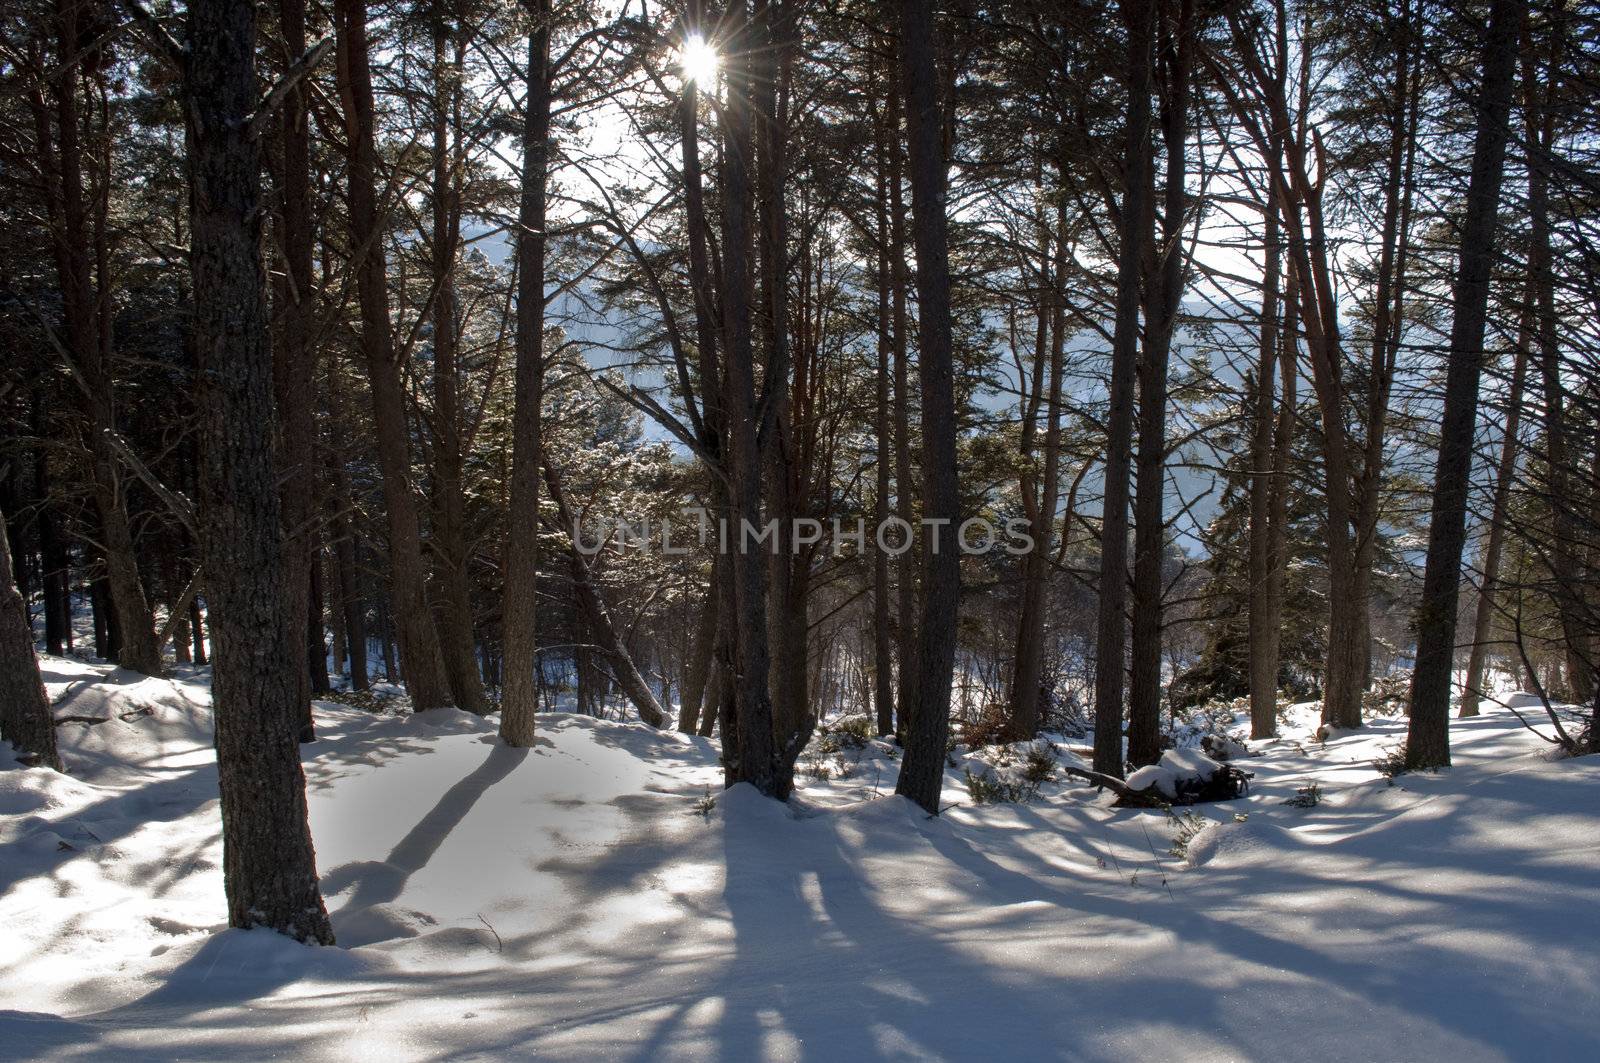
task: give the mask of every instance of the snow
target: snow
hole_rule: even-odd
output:
[[[1176,825],[1159,812],[1111,808],[1111,798],[1059,775],[1026,804],[972,804],[962,770],[1016,771],[1024,753],[1006,747],[956,755],[937,819],[892,794],[897,754],[879,741],[808,753],[796,799],[782,806],[743,786],[721,792],[716,742],[570,714],[545,715],[536,747],[509,751],[494,740],[494,722],[445,709],[414,718],[318,703],[319,741],[304,748],[312,829],[339,948],[304,948],[270,932],[226,930],[205,671],[155,681],[76,661],[45,658],[45,676],[59,714],[108,717],[59,727],[70,777],[0,761],[0,1057],[27,1059],[1067,1059],[1592,1059],[1600,1050],[1600,757],[1558,761],[1503,708],[1453,725],[1454,770],[1386,781],[1371,764],[1399,740],[1405,721],[1389,719],[1318,745],[1313,712],[1299,711],[1283,740],[1251,744],[1252,796],[1187,810],[1208,820],[1180,857],[1169,853]],[[1314,808],[1283,804],[1314,782],[1322,798]]]
[[[1154,787],[1167,798],[1176,798],[1181,783],[1208,781],[1221,765],[1194,749],[1174,749],[1163,752],[1158,763],[1140,768],[1129,774],[1126,781],[1131,790],[1144,790]]]

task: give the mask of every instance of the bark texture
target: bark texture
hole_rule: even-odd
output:
[[[1134,433],[1134,387],[1138,363],[1140,277],[1150,236],[1147,204],[1149,195],[1152,61],[1155,7],[1153,0],[1124,0],[1120,7],[1128,34],[1129,76],[1124,155],[1124,188],[1119,217],[1118,277],[1106,441],[1095,673],[1094,771],[1120,779],[1124,769],[1122,738],[1128,580],[1129,477]]]
[[[384,244],[384,227],[377,196],[375,118],[365,0],[339,0],[335,6],[341,96],[343,100],[348,154],[348,201],[361,321],[360,346],[368,371],[384,504],[387,516],[392,610],[401,672],[414,709],[423,710],[452,704],[437,632],[426,594],[418,506],[411,480],[405,392],[392,332]]]
[[[0,519],[0,740],[9,742],[23,761],[59,771],[64,770],[56,745],[52,712],[40,675],[24,598],[17,586],[4,519]]]
[[[1494,235],[1496,231],[1518,41],[1526,6],[1516,0],[1494,0],[1483,46],[1483,79],[1477,101],[1478,120],[1452,302],[1453,315],[1422,598],[1418,610],[1418,646],[1412,686],[1405,764],[1411,768],[1436,768],[1450,765],[1448,729],[1461,565],[1491,275],[1495,258]]]
[[[191,241],[195,345],[200,360],[201,546],[212,618],[215,733],[223,825],[224,879],[232,927],[265,926],[306,942],[333,943],[333,935],[318,886],[296,735],[302,715],[297,677],[304,673],[302,632],[291,625],[285,603],[285,577],[272,424],[273,386],[261,241],[260,157],[248,123],[257,101],[255,67],[256,7],[247,0],[194,0],[189,7],[189,61],[185,86],[190,127]]]
[[[550,130],[549,44],[550,36],[550,6],[548,0],[537,0],[527,48],[527,92],[524,104],[522,137],[523,171],[516,243],[518,282],[514,382],[513,443],[508,542],[505,553],[502,616],[505,661],[500,736],[509,746],[526,747],[534,741],[539,685],[537,681],[537,554],[543,378],[543,360],[546,186]]]
[[[925,551],[923,601],[917,649],[916,703],[905,730],[905,755],[895,791],[937,815],[945,760],[960,591],[960,553],[954,538],[959,519],[955,400],[945,193],[946,182],[934,39],[934,0],[903,0],[901,7],[903,82],[906,102],[908,156],[913,206],[913,239],[916,247],[924,505],[933,538]]]

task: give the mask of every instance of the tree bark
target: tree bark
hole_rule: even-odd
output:
[[[1274,447],[1275,438],[1284,438],[1283,426],[1292,425],[1293,411],[1289,401],[1295,372],[1291,335],[1280,336],[1279,313],[1282,253],[1275,187],[1269,189],[1265,215],[1264,266],[1261,310],[1258,328],[1259,354],[1255,384],[1250,462],[1249,610],[1251,739],[1264,739],[1276,736],[1286,531],[1275,504],[1281,499],[1286,512],[1287,486],[1279,477],[1287,474],[1288,447]],[[1284,400],[1281,407],[1276,400],[1275,377],[1281,349],[1285,362],[1283,376]]]
[[[766,795],[777,796],[778,780],[772,704],[768,687],[770,667],[767,625],[760,621],[767,616],[766,562],[757,545],[747,541],[746,530],[755,533],[761,526],[762,464],[759,452],[752,327],[754,211],[751,168],[754,150],[751,109],[756,90],[751,49],[753,35],[745,0],[736,0],[727,9],[723,23],[730,35],[726,67],[727,97],[722,114],[722,213],[724,366],[722,406],[727,428],[728,517],[733,591],[728,638],[734,653],[733,667],[724,675],[735,696],[733,727],[724,721],[724,761],[728,785],[746,781]]]
[[[346,516],[351,507],[350,490],[345,464],[346,445],[338,366],[330,364],[328,371],[328,396],[331,452],[328,530],[334,555],[334,564],[338,590],[338,603],[343,620],[349,677],[352,689],[362,692],[370,688],[365,597],[363,593],[355,528]]]
[[[1551,514],[1550,566],[1554,574],[1553,594],[1565,646],[1565,668],[1569,698],[1578,703],[1588,702],[1595,692],[1593,661],[1586,651],[1589,634],[1585,620],[1586,609],[1579,576],[1582,564],[1582,517],[1574,488],[1575,459],[1571,412],[1562,378],[1562,359],[1559,336],[1560,321],[1555,299],[1558,282],[1553,271],[1549,160],[1555,139],[1556,108],[1547,101],[1548,88],[1529,87],[1525,121],[1533,158],[1528,170],[1528,206],[1531,242],[1529,263],[1536,290],[1537,335],[1545,451],[1543,489]],[[1565,45],[1553,26],[1544,80],[1547,85],[1556,81]]]
[[[309,87],[303,77],[283,102],[279,125],[279,204],[282,267],[274,276],[276,321],[273,374],[279,429],[280,488],[283,526],[285,604],[293,631],[309,629],[314,507],[313,492],[316,429],[314,411],[316,305],[314,295],[313,251],[315,234],[310,174]],[[306,0],[278,0],[279,27],[289,63],[299,58],[307,49]],[[298,669],[302,714],[301,741],[313,739],[310,669]]]
[[[51,497],[51,477],[48,447],[41,443],[35,451],[35,489],[38,496],[37,530],[43,586],[46,649],[48,653],[59,656],[72,646],[72,606],[70,592],[70,553],[58,521],[55,501]],[[44,438],[43,403],[36,396],[33,409],[33,432],[40,439]]]
[[[328,649],[324,624],[324,605],[323,554],[320,542],[320,530],[315,529],[309,533],[312,541],[309,556],[308,603],[304,627],[310,696],[326,695],[331,689],[328,667]],[[307,736],[302,731],[302,741]]]
[[[1122,731],[1126,630],[1129,476],[1134,430],[1134,389],[1138,360],[1140,276],[1149,240],[1147,201],[1149,189],[1154,0],[1123,0],[1120,7],[1128,33],[1129,62],[1127,119],[1125,128],[1123,200],[1119,217],[1118,283],[1107,425],[1095,673],[1094,771],[1120,778],[1124,769]]]
[[[794,765],[814,728],[808,664],[810,552],[794,542],[795,521],[808,515],[806,493],[810,472],[805,466],[799,434],[809,426],[797,423],[795,392],[806,398],[808,360],[795,357],[789,329],[787,212],[786,208],[788,60],[794,46],[792,12],[782,0],[756,0],[753,27],[757,36],[751,57],[756,121],[756,186],[761,322],[766,359],[762,405],[758,407],[758,444],[768,472],[769,516],[777,521],[777,542],[770,560],[771,589],[768,599],[769,644],[772,648],[771,694],[774,731],[774,796],[786,800],[792,790]]]
[[[902,529],[915,528],[915,486],[910,421],[911,398],[908,342],[909,328],[907,302],[909,248],[905,225],[906,211],[903,199],[904,148],[901,130],[900,79],[893,78],[889,94],[889,169],[894,395],[895,510]],[[896,573],[897,653],[899,681],[896,708],[896,730],[903,740],[917,701],[917,554],[909,542],[899,555]]]
[[[296,677],[304,673],[300,634],[286,613],[279,499],[271,420],[261,414],[273,406],[273,386],[264,272],[259,253],[262,219],[258,145],[248,128],[258,97],[255,70],[256,8],[245,0],[193,0],[189,7],[189,58],[185,89],[190,128],[191,236],[195,346],[200,358],[201,546],[214,625],[213,699],[223,827],[223,860],[230,926],[267,926],[302,941],[332,944],[333,936],[318,885],[296,734],[302,715]]]
[[[431,241],[434,295],[429,314],[433,328],[432,534],[430,544],[435,584],[439,591],[438,630],[446,677],[456,707],[480,716],[489,711],[477,665],[468,567],[469,557],[463,488],[464,465],[459,394],[459,342],[455,286],[461,219],[459,180],[465,162],[451,138],[451,129],[459,126],[463,46],[452,32],[449,14],[436,8],[432,13],[434,45],[433,114],[433,179],[431,193],[432,228]]]
[[[1165,163],[1160,242],[1149,251],[1144,341],[1137,371],[1139,397],[1132,599],[1128,742],[1127,760],[1136,767],[1156,763],[1161,753],[1160,717],[1164,582],[1162,565],[1166,555],[1165,490],[1167,380],[1171,347],[1182,297],[1185,260],[1182,244],[1186,213],[1186,150],[1193,42],[1193,0],[1167,0],[1163,3],[1161,43],[1163,80],[1162,123]]]
[[[889,498],[891,487],[891,431],[889,398],[892,351],[892,322],[891,237],[889,225],[888,139],[899,132],[888,128],[887,119],[879,115],[875,156],[877,330],[874,427],[876,437],[873,527],[882,529],[889,514]],[[886,551],[874,544],[872,593],[873,703],[877,733],[882,736],[894,734],[893,635],[890,618],[890,558]]]
[[[59,66],[68,73],[50,81],[53,108],[36,95],[33,99],[57,277],[61,289],[64,348],[69,358],[85,427],[85,445],[90,458],[91,493],[99,523],[99,542],[105,567],[104,606],[117,617],[114,625],[107,621],[107,651],[122,667],[151,676],[161,674],[160,648],[155,639],[154,617],[140,577],[131,523],[112,442],[116,427],[109,278],[94,266],[106,260],[105,225],[91,214],[84,187],[83,123],[78,98],[80,42],[87,40],[88,6],[72,0],[56,0],[56,30]],[[102,187],[109,182],[109,173],[100,174]]]
[[[1473,637],[1467,671],[1458,710],[1461,719],[1478,716],[1487,664],[1490,631],[1495,613],[1499,571],[1505,536],[1507,514],[1520,446],[1521,410],[1529,350],[1532,344],[1534,291],[1531,282],[1525,290],[1513,360],[1512,375],[1507,396],[1501,453],[1499,458],[1488,526],[1488,535],[1481,561],[1481,583],[1474,615]]]
[[[0,517],[0,740],[9,742],[22,761],[60,771],[64,770],[56,745],[51,707],[41,679],[24,598],[15,582],[10,545],[6,535],[5,520]]]
[[[1040,726],[1045,621],[1048,605],[1050,559],[1059,494],[1061,421],[1066,331],[1066,311],[1063,288],[1067,261],[1066,201],[1064,193],[1059,197],[1053,240],[1042,240],[1040,269],[1042,285],[1032,400],[1023,427],[1022,455],[1025,463],[1032,463],[1032,439],[1037,421],[1037,398],[1042,389],[1047,392],[1043,469],[1036,486],[1031,473],[1023,477],[1022,489],[1034,543],[1022,562],[1023,593],[1010,694],[1008,735],[1014,742],[1034,739]],[[1038,342],[1048,336],[1048,363],[1039,357]],[[1048,364],[1048,389],[1041,388],[1040,376]],[[1055,245],[1053,266],[1048,256],[1051,242]]]
[[[683,734],[695,734],[699,729],[713,664],[718,625],[718,594],[714,565],[702,604],[698,611],[698,621],[689,649],[689,656],[681,689],[679,729]],[[707,717],[714,719],[716,710],[713,705],[705,710]]]
[[[1526,6],[1517,0],[1493,0],[1483,49],[1483,80],[1477,102],[1478,119],[1453,298],[1453,316],[1423,590],[1418,612],[1418,648],[1411,693],[1411,708],[1406,749],[1406,766],[1417,770],[1450,765],[1448,729],[1461,565],[1490,282],[1495,256],[1494,245],[1518,42]]]
[[[917,271],[919,366],[923,436],[923,487],[926,519],[934,523],[925,553],[923,607],[919,628],[915,709],[906,729],[905,753],[895,792],[937,815],[944,771],[960,592],[960,553],[955,538],[960,518],[957,464],[957,437],[945,194],[946,184],[940,105],[937,95],[933,0],[901,0],[903,78]]]
[[[377,439],[377,453],[388,525],[391,601],[402,672],[413,707],[420,711],[451,704],[451,696],[432,612],[427,601],[417,502],[411,481],[405,393],[391,328],[383,233],[376,188],[375,112],[369,58],[366,0],[336,0],[340,88],[344,107],[348,157],[348,200],[361,320],[360,346],[367,365]]]
[[[504,562],[502,617],[505,664],[501,709],[500,737],[510,746],[525,747],[534,742],[538,702],[537,591],[537,546],[539,530],[539,487],[542,458],[542,425],[546,181],[548,176],[551,108],[549,62],[551,6],[548,0],[537,0],[527,46],[527,67],[522,136],[523,167],[516,248],[518,278],[509,531]]]

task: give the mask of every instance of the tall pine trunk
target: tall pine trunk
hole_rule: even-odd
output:
[[[874,528],[882,529],[888,517],[891,482],[892,442],[889,399],[892,352],[892,323],[891,238],[889,229],[888,138],[898,132],[889,130],[887,119],[879,113],[875,155],[876,319],[876,375],[874,383],[874,424],[876,437],[873,518]],[[872,637],[873,647],[873,704],[877,734],[894,734],[893,633],[890,618],[890,556],[883,548],[873,544],[873,585]]]
[[[1036,736],[1041,720],[1043,657],[1054,519],[1059,497],[1061,420],[1066,332],[1066,311],[1063,289],[1067,259],[1066,202],[1064,192],[1059,194],[1053,239],[1042,240],[1040,267],[1042,286],[1036,335],[1035,369],[1023,431],[1022,456],[1031,469],[1033,435],[1036,430],[1038,399],[1047,393],[1043,468],[1036,486],[1032,474],[1024,476],[1022,487],[1033,543],[1022,562],[1023,591],[1011,684],[1008,731],[1012,740],[1030,740]],[[1050,378],[1047,389],[1040,378],[1047,370]],[[1052,242],[1055,250],[1053,264],[1048,256]],[[1048,362],[1039,347],[1047,346]]]
[[[925,517],[933,523],[924,557],[923,603],[917,649],[916,700],[905,731],[905,755],[895,791],[934,815],[938,812],[944,770],[960,591],[960,551],[955,540],[959,516],[956,419],[945,192],[946,182],[940,104],[937,95],[933,0],[902,0],[902,61],[917,273],[919,364],[923,438],[922,449]]]
[[[1122,724],[1125,671],[1129,480],[1134,431],[1134,387],[1138,362],[1140,276],[1150,235],[1147,205],[1151,159],[1151,90],[1155,0],[1123,0],[1120,6],[1128,34],[1128,97],[1124,147],[1124,186],[1119,218],[1118,275],[1106,441],[1095,673],[1094,771],[1119,778],[1123,773]]]
[[[1411,768],[1436,768],[1450,765],[1448,729],[1461,564],[1491,276],[1518,42],[1526,5],[1516,0],[1493,0],[1483,47],[1483,79],[1477,101],[1477,128],[1460,241],[1460,257],[1452,298],[1453,315],[1426,564],[1418,616],[1418,646],[1412,688],[1405,764]]]
[[[778,785],[772,703],[768,687],[770,670],[767,616],[766,560],[752,538],[761,526],[762,464],[759,452],[753,334],[755,212],[753,198],[754,137],[751,110],[756,94],[752,50],[756,43],[745,0],[735,0],[724,16],[730,44],[726,66],[727,96],[722,115],[722,298],[724,339],[723,410],[727,429],[728,527],[733,599],[727,609],[733,661],[725,676],[734,693],[734,728],[724,723],[724,759],[727,783],[749,782],[764,794],[777,795]]]
[[[502,616],[505,661],[500,736],[509,746],[526,747],[534,741],[539,685],[537,681],[537,553],[542,429],[546,181],[548,172],[551,107],[549,61],[551,7],[548,0],[537,0],[527,46],[527,67],[522,136],[522,175],[516,243],[516,267],[518,272],[512,459],[508,540],[505,553]]]
[[[1277,479],[1277,453],[1274,442],[1279,424],[1292,422],[1292,409],[1287,408],[1295,371],[1292,356],[1286,359],[1283,377],[1285,399],[1281,408],[1277,402],[1275,381],[1280,352],[1289,356],[1291,336],[1280,337],[1279,317],[1282,253],[1275,187],[1269,191],[1265,217],[1263,285],[1258,330],[1259,357],[1254,382],[1250,459],[1249,594],[1249,687],[1252,739],[1267,739],[1277,734],[1277,698],[1281,648],[1282,576],[1287,530],[1275,520],[1274,502],[1280,497],[1286,498],[1286,485]]]
[[[420,711],[452,704],[436,627],[426,594],[418,506],[411,480],[406,395],[391,326],[384,229],[376,187],[376,118],[370,68],[366,0],[337,0],[335,7],[338,37],[340,89],[344,107],[348,160],[348,203],[361,319],[360,346],[367,365],[377,443],[377,454],[388,527],[391,604],[403,678],[414,708]]]
[[[1181,248],[1186,214],[1186,150],[1192,57],[1193,0],[1163,0],[1161,42],[1163,82],[1162,123],[1165,160],[1161,236],[1149,256],[1143,352],[1137,370],[1139,399],[1135,511],[1135,548],[1132,599],[1128,742],[1128,761],[1137,767],[1156,762],[1160,755],[1161,652],[1163,627],[1163,562],[1165,557],[1166,425],[1170,352],[1183,290],[1185,256]]]
[[[306,630],[310,623],[311,553],[313,544],[315,438],[314,405],[316,308],[313,269],[314,226],[310,166],[310,92],[303,78],[284,99],[278,128],[281,268],[274,273],[275,324],[273,377],[279,428],[280,487],[283,530],[285,605],[292,630]],[[278,0],[279,27],[289,63],[299,58],[307,48],[306,0]],[[311,706],[311,671],[299,668],[298,695],[302,703],[301,741],[315,737]]]
[[[212,613],[214,720],[223,827],[223,867],[230,926],[267,926],[302,941],[332,944],[333,935],[319,890],[296,734],[303,716],[297,677],[304,672],[303,638],[288,616],[272,421],[273,386],[264,272],[260,257],[262,218],[259,148],[248,122],[258,100],[255,67],[256,7],[247,0],[193,0],[189,6],[189,49],[185,93],[189,122],[194,345],[199,355],[201,549]]]
[[[102,267],[107,257],[106,229],[99,204],[91,205],[86,199],[84,134],[88,131],[79,106],[80,44],[90,39],[88,6],[73,0],[56,0],[56,32],[60,75],[50,80],[51,103],[38,96],[31,97],[39,140],[54,259],[61,293],[64,349],[68,356],[84,425],[84,445],[89,457],[91,495],[98,521],[98,540],[105,572],[100,605],[107,635],[101,656],[114,655],[120,666],[145,674],[160,675],[161,659],[151,607],[139,573],[132,524],[112,439],[117,429],[109,278]],[[100,186],[109,184],[110,172],[100,173]]]
[[[1503,551],[1510,495],[1518,460],[1522,405],[1529,350],[1532,344],[1534,292],[1531,282],[1525,290],[1524,303],[1520,316],[1511,377],[1506,403],[1501,451],[1497,467],[1486,541],[1481,561],[1481,584],[1475,610],[1470,656],[1458,710],[1461,718],[1476,717],[1479,712],[1488,660],[1489,637],[1496,608],[1500,564]]]
[[[910,417],[911,402],[908,344],[909,325],[906,300],[908,283],[907,260],[909,256],[903,197],[904,146],[901,130],[900,84],[897,76],[890,88],[888,105],[889,179],[894,386],[893,429],[895,460],[895,514],[904,529],[914,528],[916,512]],[[909,540],[897,558],[896,579],[897,656],[899,681],[896,706],[896,729],[903,739],[917,700],[917,556]]]
[[[41,679],[24,597],[18,588],[13,569],[11,548],[6,535],[6,521],[0,517],[0,741],[8,742],[21,756],[23,761],[61,771],[63,766],[57,750],[51,707]]]
[[[459,330],[455,281],[461,221],[459,181],[465,162],[450,133],[460,125],[460,99],[464,44],[452,33],[448,11],[432,12],[434,56],[432,95],[433,178],[431,192],[431,242],[434,295],[429,314],[433,328],[432,534],[429,545],[439,602],[438,631],[447,681],[456,707],[480,716],[488,711],[476,656],[469,573],[469,548],[463,488],[464,462],[459,393]]]

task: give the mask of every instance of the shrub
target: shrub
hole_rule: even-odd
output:
[[[964,774],[969,797],[976,804],[1011,803],[1028,803],[1038,795],[1039,784],[1025,778],[1016,780],[1006,778],[987,769],[976,775],[968,768]]]
[[[1053,747],[1047,742],[1037,742],[1031,746],[1023,763],[1022,774],[1024,780],[1032,784],[1036,789],[1044,783],[1055,780],[1057,761]]]
[[[959,726],[960,743],[971,749],[1004,743],[1009,722],[1009,714],[1004,705],[994,701],[989,701],[980,706],[975,713],[962,719]]]
[[[1174,829],[1174,837],[1168,853],[1176,858],[1183,859],[1187,857],[1188,847],[1193,840],[1211,821],[1206,817],[1194,812],[1185,812],[1179,813],[1168,810],[1168,818]]]
[[[1403,712],[1408,701],[1411,676],[1409,672],[1394,672],[1376,679],[1362,695],[1362,712],[1364,717],[1389,717]]]
[[[1309,786],[1298,788],[1295,796],[1284,801],[1285,805],[1302,808],[1309,808],[1316,807],[1321,802],[1321,789],[1318,783],[1313,782]]]
[[[1403,743],[1384,749],[1383,755],[1373,761],[1373,767],[1381,774],[1392,782],[1395,778],[1406,773],[1406,753]]]
[[[332,691],[321,699],[334,702],[364,711],[380,715],[388,713],[396,704],[396,699],[370,691]]]

